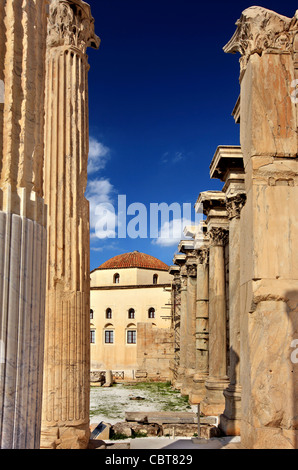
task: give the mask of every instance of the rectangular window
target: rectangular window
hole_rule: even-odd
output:
[[[105,333],[105,342],[106,344],[110,344],[114,343],[114,331],[112,330],[106,330]]]
[[[136,331],[134,330],[129,330],[131,331],[127,331],[127,343],[130,344],[136,344]]]
[[[90,330],[90,343],[95,344],[95,330]]]

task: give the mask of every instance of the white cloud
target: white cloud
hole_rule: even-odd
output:
[[[161,162],[161,163],[166,164],[175,164],[185,159],[185,155],[181,152],[178,151],[172,154],[170,152],[166,152],[162,155]]]
[[[114,186],[110,183],[109,179],[102,178],[89,181],[87,186],[86,197],[89,201],[90,207],[90,217],[91,239],[98,238],[102,239],[105,238],[115,238],[116,234],[115,231],[117,223],[117,217],[113,202],[113,196],[115,192]]]
[[[92,174],[105,167],[110,154],[110,149],[104,145],[96,139],[90,136],[89,141],[89,145],[88,168],[88,175]]]
[[[166,221],[162,226],[159,232],[158,238],[154,239],[152,242],[153,244],[165,247],[170,246],[178,245],[182,239],[189,239],[189,237],[185,237],[183,231],[186,226],[193,225],[191,221],[185,218],[177,218],[170,221]]]

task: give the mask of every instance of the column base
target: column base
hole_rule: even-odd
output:
[[[225,408],[224,412],[220,417],[220,422],[219,426],[226,435],[240,435],[241,415],[241,387],[229,385],[229,386],[223,393],[225,397]]]
[[[79,450],[88,448],[89,441],[91,432],[90,433],[89,423],[87,424],[83,424],[76,426],[71,426],[51,427],[43,428],[41,432],[41,442],[40,449],[75,449]]]
[[[227,387],[229,383],[228,377],[217,378],[213,378],[209,377],[205,383],[206,391],[206,395],[204,399],[201,403],[201,411],[204,415],[209,416],[217,416],[223,414],[225,407],[225,397],[223,393]]]

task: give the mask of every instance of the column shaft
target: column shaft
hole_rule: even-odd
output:
[[[4,0],[0,6],[0,79],[5,83],[4,103],[0,103],[0,368],[0,449],[39,449],[40,438],[45,306],[46,241],[46,220],[42,189],[43,169],[44,92],[45,72],[46,24],[46,2],[42,0],[33,0],[29,3],[18,0]]]
[[[45,199],[49,209],[48,224],[48,258],[45,345],[45,369],[42,424],[42,448],[86,448],[89,440],[89,353],[89,310],[90,273],[89,264],[89,204],[84,195],[87,183],[88,135],[88,91],[87,76],[89,68],[85,48],[94,41],[99,44],[94,34],[93,23],[89,6],[80,0],[63,2],[58,0],[51,3],[48,30],[47,71],[46,79],[45,182]]]

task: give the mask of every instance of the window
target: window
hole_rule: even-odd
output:
[[[136,332],[137,334],[136,330],[128,330],[127,333],[127,343],[130,344],[136,344]]]
[[[158,276],[159,275],[155,274],[153,276],[153,284],[156,285],[158,281]]]
[[[106,319],[112,319],[112,310],[109,308],[107,308],[106,311]]]
[[[135,311],[132,307],[130,310],[129,308],[128,314],[128,318],[130,319],[134,319],[135,317]]]
[[[94,317],[94,313],[92,309],[90,309],[90,319],[93,319]]]
[[[154,319],[155,317],[155,310],[154,308],[150,308],[148,311],[148,318],[150,319]]]
[[[90,330],[90,343],[95,344],[95,330]]]
[[[120,282],[120,276],[117,272],[115,275],[114,273],[113,281],[115,284],[119,284]]]
[[[112,330],[106,330],[105,333],[105,342],[106,344],[110,344],[114,343],[114,331]]]

